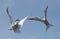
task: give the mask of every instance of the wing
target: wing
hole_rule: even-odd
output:
[[[28,16],[26,17],[21,20],[20,20],[18,24],[22,26],[25,21],[27,20]]]
[[[47,19],[47,13],[48,5],[47,5],[44,11],[45,15],[45,19]]]
[[[36,17],[28,17],[28,21],[29,20],[41,21],[40,18]]]
[[[40,19],[41,21],[45,21],[45,17],[41,17]]]
[[[12,17],[9,13],[8,8],[6,10],[8,16],[9,16],[11,24],[13,23],[13,18]]]

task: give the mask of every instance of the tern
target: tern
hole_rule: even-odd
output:
[[[10,25],[11,28],[7,30],[13,30],[15,33],[17,30],[18,29],[22,30],[20,29],[22,28],[25,21],[27,20],[28,16],[27,16],[21,20],[17,19],[15,22],[12,17],[9,13],[8,8],[6,10],[8,17],[9,15],[10,21],[11,27]]]
[[[45,16],[40,18],[36,17],[29,17],[28,20],[33,20],[43,22],[46,26],[46,32],[48,29],[49,28],[52,26],[54,26],[48,22],[47,17],[47,13],[48,5],[47,5],[44,11],[45,15]]]

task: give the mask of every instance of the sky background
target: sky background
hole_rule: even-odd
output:
[[[60,0],[0,0],[0,39],[60,39]],[[6,8],[9,7],[9,11],[11,15],[12,17],[13,15],[14,20],[17,19],[22,19],[27,16],[33,16],[40,17],[44,16],[44,10],[46,6],[47,4],[48,6],[48,10],[47,15],[48,13],[47,17],[48,15],[48,20],[52,25],[53,23],[54,27],[49,28],[47,32],[46,32],[45,28],[46,29],[45,23],[44,25],[43,23],[36,21],[31,21],[29,20],[25,21],[25,22],[21,31],[21,33],[14,33],[13,31],[9,31],[8,28],[10,27],[10,23],[9,25],[10,21],[8,15],[6,13]]]

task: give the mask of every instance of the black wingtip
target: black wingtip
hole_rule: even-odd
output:
[[[46,8],[47,10],[48,6],[48,4]]]
[[[48,5],[47,5],[45,10],[47,11],[48,7]]]
[[[7,6],[6,12],[8,13],[8,8]]]

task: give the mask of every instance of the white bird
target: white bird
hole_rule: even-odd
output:
[[[49,26],[54,26],[50,24],[47,19],[47,13],[48,5],[44,11],[45,15],[45,16],[40,18],[36,17],[29,17],[28,20],[33,20],[43,22],[46,26],[46,31],[49,30],[47,29],[51,27]]]
[[[11,28],[7,30],[14,30],[12,31],[16,32],[18,28],[19,29],[21,30],[21,28],[22,28],[25,21],[27,20],[28,16],[22,19],[23,20],[18,20],[18,18],[15,22],[12,17],[9,13],[8,8],[6,10],[8,17],[9,15],[10,20],[11,26],[10,25]]]

